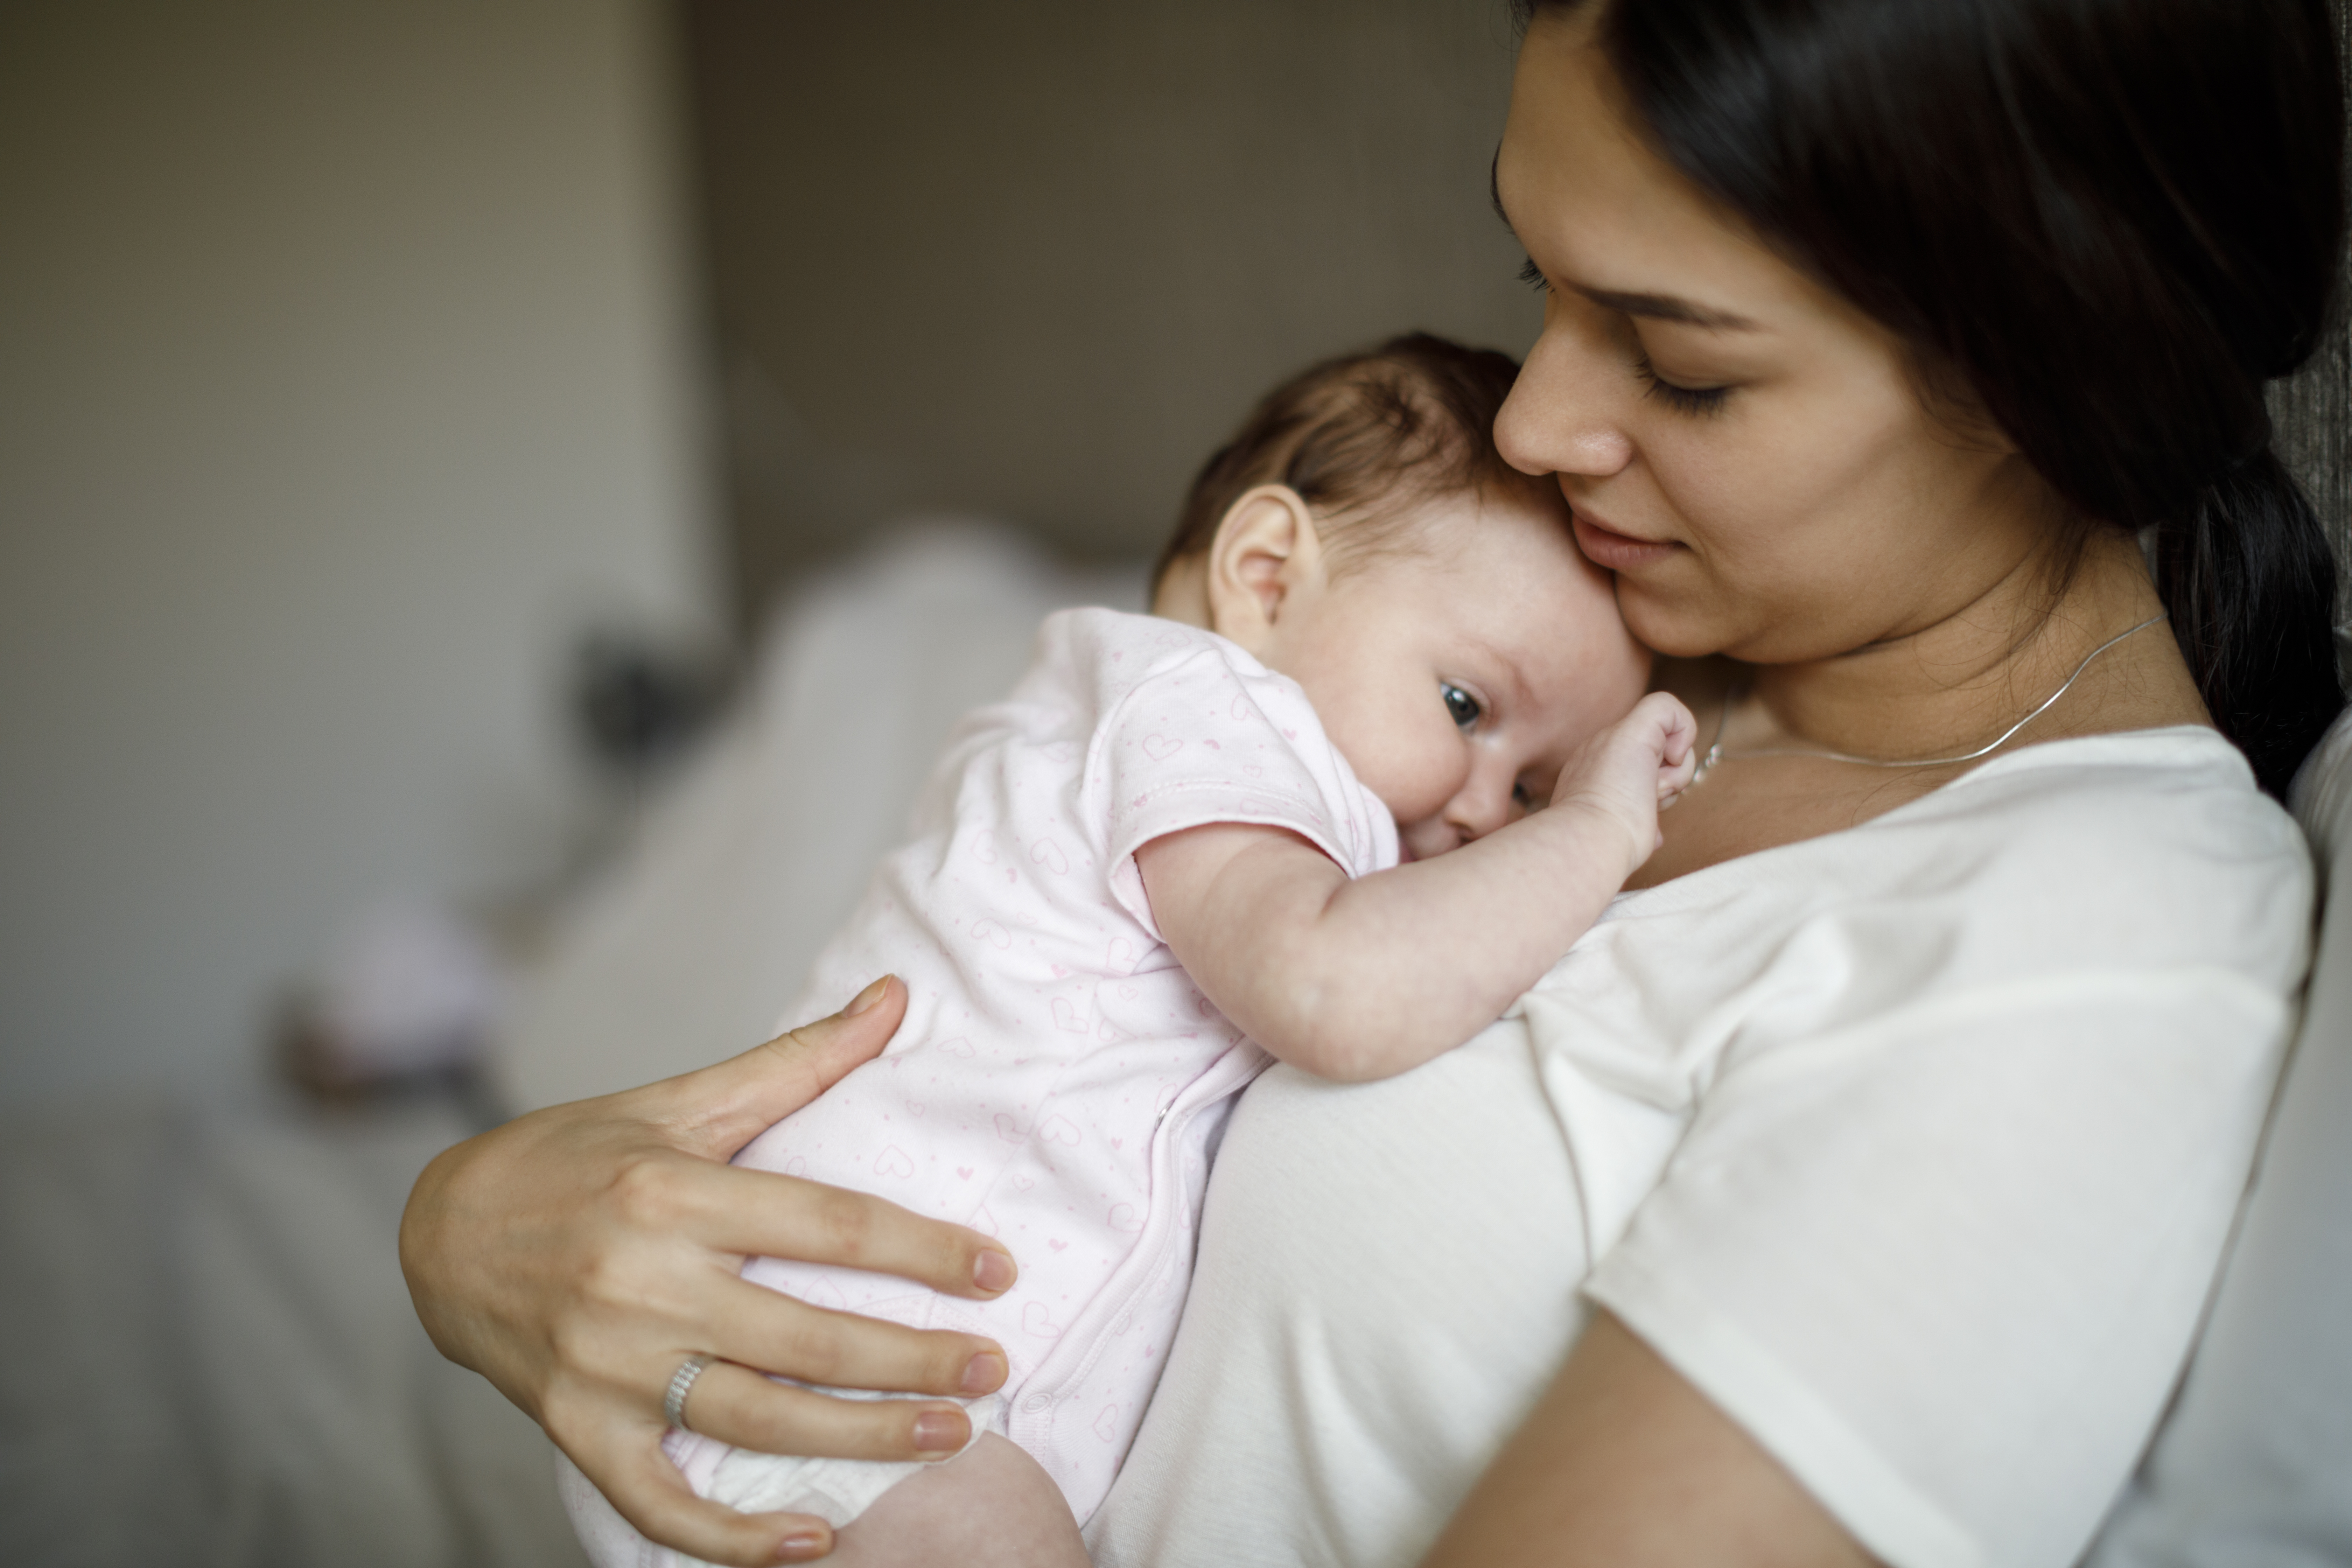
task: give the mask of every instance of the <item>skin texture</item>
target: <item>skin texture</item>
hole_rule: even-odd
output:
[[[1617,566],[1619,601],[1636,634],[1669,654],[1738,656],[1752,668],[1681,663],[1661,673],[1698,702],[1703,741],[1722,722],[1727,751],[1794,744],[1888,758],[1948,755],[1981,746],[2057,688],[2094,647],[2162,608],[2128,540],[2098,538],[2070,574],[2053,555],[2054,501],[1994,432],[1920,395],[1901,344],[1768,249],[1651,152],[1631,127],[1586,14],[1534,22],[1523,47],[1496,178],[1500,205],[1547,284],[1544,331],[1497,424],[1497,441],[1516,468],[1556,478],[1589,555]],[[1780,1466],[1623,1325],[1601,1313],[1425,1561],[1433,1568],[1707,1563],[1730,1568],[1864,1563],[1868,1554]],[[1633,880],[1645,886],[1734,857],[1853,826],[1948,781],[1962,768],[1877,769],[1809,757],[1726,761],[1664,816],[1664,844]],[[2153,628],[2113,647],[2011,746],[2074,735],[2208,721],[2172,638]],[[1727,393],[1698,404],[1662,394],[1658,381]]]
[[[1409,862],[1355,880],[1307,842],[1275,827],[1217,824],[1160,838],[1136,854],[1158,925],[1185,970],[1225,1015],[1276,1057],[1325,1078],[1359,1081],[1406,1070],[1458,1044],[1491,1020],[1569,947],[1657,843],[1657,809],[1689,779],[1694,724],[1685,708],[1664,693],[1641,700],[1648,657],[1625,635],[1606,584],[1569,542],[1558,502],[1533,489],[1448,498],[1417,521],[1414,548],[1336,572],[1318,519],[1295,490],[1270,485],[1245,494],[1223,520],[1201,573],[1178,578],[1160,595],[1160,612],[1195,616],[1303,687],[1337,746],[1397,818]]]

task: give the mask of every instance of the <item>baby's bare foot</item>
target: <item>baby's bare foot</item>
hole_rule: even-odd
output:
[[[1034,1458],[1007,1439],[992,1432],[958,1457],[906,1480],[887,1492],[854,1522],[837,1532],[835,1552],[824,1561],[829,1568],[934,1568],[944,1563],[968,1568],[1087,1568],[1088,1559],[1075,1521],[1058,1488]]]

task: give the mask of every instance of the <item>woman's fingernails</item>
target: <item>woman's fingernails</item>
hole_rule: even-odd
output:
[[[887,975],[873,983],[847,1005],[844,1011],[844,1016],[856,1016],[879,1003],[887,993],[891,978]]]
[[[799,1531],[785,1536],[779,1543],[775,1560],[781,1563],[795,1563],[812,1560],[825,1554],[827,1548],[826,1537],[823,1532],[814,1531]]]
[[[963,1394],[977,1395],[993,1392],[1003,1384],[1007,1375],[1007,1365],[1003,1357],[996,1352],[987,1351],[974,1355],[968,1363],[960,1386]]]
[[[933,1410],[924,1412],[916,1418],[913,1430],[915,1447],[919,1453],[949,1453],[958,1451],[963,1447],[969,1433],[969,1421],[959,1412]]]
[[[1012,1286],[1017,1276],[1016,1267],[1008,1254],[993,1249],[983,1249],[978,1253],[973,1268],[973,1282],[978,1289],[992,1294],[1000,1293]]]

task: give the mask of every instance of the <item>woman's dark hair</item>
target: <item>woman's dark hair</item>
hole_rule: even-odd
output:
[[[2344,93],[2326,0],[1596,0],[1609,6],[1600,37],[1636,113],[1660,153],[1793,259],[1911,343],[1931,380],[1960,384],[2077,514],[2077,526],[2154,530],[2156,574],[2175,634],[2213,717],[2277,795],[2343,704],[2332,638],[2336,569],[2315,510],[2272,451],[2263,387],[2310,358],[2329,325],[2344,233]],[[1523,20],[1580,0],[1518,0]]]
[[[1421,504],[1448,493],[1528,482],[1502,458],[1492,436],[1495,421],[1518,372],[1518,363],[1498,351],[1470,348],[1425,332],[1412,332],[1367,350],[1319,362],[1288,379],[1261,398],[1234,436],[1210,457],[1191,485],[1177,526],[1154,571],[1154,590],[1176,563],[1207,552],[1227,511],[1242,496],[1261,484],[1284,484],[1298,492],[1327,523],[1336,571],[1368,559],[1410,527]]]

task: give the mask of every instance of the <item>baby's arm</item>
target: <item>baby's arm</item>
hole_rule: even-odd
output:
[[[1621,722],[1591,739],[1563,771],[1550,806],[1438,858],[1351,879],[1321,851],[1281,828],[1217,824],[1169,835],[1142,846],[1136,857],[1156,922],[1174,954],[1212,1003],[1278,1058],[1325,1078],[1362,1081],[1406,1070],[1462,1042],[1495,1018],[1570,947],[1658,843],[1657,807],[1690,781],[1695,722],[1678,700],[1653,693]]]

